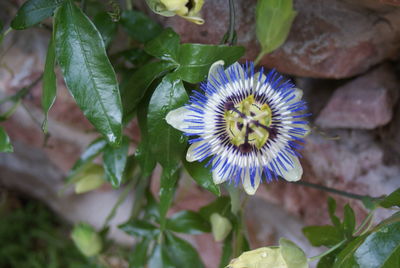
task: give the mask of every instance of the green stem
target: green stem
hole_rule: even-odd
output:
[[[346,240],[344,240],[334,246],[328,250],[320,254],[313,257],[308,258],[308,261],[311,262],[319,259],[325,256],[330,254],[330,253],[334,251],[348,241]]]
[[[227,32],[224,35],[220,43],[223,44],[229,44],[230,46],[235,45],[237,40],[236,36],[235,25],[235,20],[236,14],[235,9],[234,0],[229,0],[229,23]]]
[[[103,224],[103,228],[106,228],[110,221],[115,215],[118,208],[123,202],[127,197],[129,193],[135,185],[137,180],[133,179],[131,181],[125,188],[119,197],[117,201],[113,207],[109,214],[105,220]]]
[[[265,55],[266,53],[264,51],[260,51],[260,52],[256,58],[254,62],[254,65],[258,65],[259,63]]]
[[[127,10],[132,10],[133,9],[132,0],[126,0],[126,6]]]
[[[84,13],[86,12],[86,8],[87,4],[86,6],[86,0],[81,0],[81,8]]]
[[[313,188],[324,191],[336,194],[350,198],[359,200],[363,200],[367,198],[373,199],[377,199],[376,198],[366,195],[360,195],[344,191],[332,188],[318,184],[302,181],[298,181],[296,182],[291,182],[294,184],[300,185],[308,187]]]
[[[361,232],[362,228],[363,230],[365,226],[368,222],[369,223],[373,222],[372,219],[374,215],[374,213],[372,210],[367,216],[360,225],[359,227],[358,225],[357,231],[356,229],[353,233],[353,235],[357,235],[357,233]],[[368,231],[369,227],[367,227],[360,235],[364,234],[365,231]]]

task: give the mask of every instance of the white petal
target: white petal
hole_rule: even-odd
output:
[[[254,195],[259,186],[261,179],[261,178],[260,174],[256,173],[256,175],[254,179],[254,187],[252,186],[250,178],[250,172],[246,172],[246,175],[243,183],[243,187],[245,191],[248,195]]]
[[[167,115],[165,119],[169,125],[170,124],[173,127],[181,131],[187,131],[187,129],[190,124],[189,122],[185,122],[184,120],[186,116],[187,119],[187,114],[191,112],[185,108],[187,107],[181,107],[174,110],[170,111]]]
[[[198,147],[202,145],[208,141],[202,140],[204,141],[199,141],[194,143],[189,146],[186,156],[186,160],[189,162],[193,162],[198,160],[202,157],[196,156],[195,155],[196,151],[194,150]]]
[[[305,130],[304,134],[302,134],[292,133],[291,135],[301,138],[303,138],[307,136],[311,133],[311,129],[309,125],[307,124],[291,124],[290,126],[294,128],[297,127],[301,128]]]
[[[292,168],[287,171],[285,171],[282,167],[281,170],[281,175],[285,180],[290,181],[297,181],[301,179],[303,172],[302,166],[301,165],[297,157],[295,156],[291,156],[291,159],[293,163],[294,168]]]
[[[216,184],[220,184],[226,181],[229,178],[223,177],[220,176],[218,170],[219,172],[219,168],[218,167],[216,168],[212,171],[213,182]],[[213,166],[215,162],[215,161],[214,159]]]
[[[221,67],[223,70],[224,66],[224,62],[223,60],[219,60],[219,61],[214,62],[211,66],[209,70],[208,77],[213,76],[216,80],[219,76],[219,71],[218,71]]]
[[[301,100],[303,95],[303,90],[296,88],[293,93],[295,96],[292,100],[287,103],[287,105],[290,105],[297,102]]]

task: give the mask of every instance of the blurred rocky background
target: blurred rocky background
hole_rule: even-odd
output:
[[[362,195],[379,196],[389,193],[400,186],[400,105],[398,101],[400,90],[400,0],[294,0],[298,13],[287,41],[283,46],[263,59],[261,64],[269,68],[274,68],[291,77],[304,92],[312,117],[313,132],[307,139],[301,162],[304,168],[303,181],[315,183]],[[90,193],[77,195],[68,190],[60,196],[60,191],[64,186],[64,177],[84,148],[96,137],[96,133],[77,107],[67,91],[59,74],[57,100],[50,113],[49,126],[49,136],[45,137],[41,130],[43,115],[40,107],[41,83],[35,83],[11,119],[1,123],[9,134],[15,149],[13,154],[0,154],[0,188],[22,192],[43,201],[69,222],[87,221],[99,229],[118,197],[118,192],[107,186]],[[329,222],[326,205],[327,193],[304,186],[281,182],[276,182],[262,186],[247,206],[247,219],[252,248],[276,244],[279,237],[284,236],[299,244],[310,256],[317,252],[308,243],[301,233],[301,228],[306,225],[324,224]],[[5,39],[0,49],[0,98],[14,94],[20,89],[31,84],[42,75],[50,32],[44,28],[37,27],[23,32],[12,32]],[[226,31],[229,17],[226,0],[206,1],[202,13],[206,23],[201,27],[179,18],[165,18],[152,14],[141,1],[135,1],[139,8],[164,25],[174,28],[182,36],[182,42],[218,43]],[[254,15],[256,0],[236,0],[238,43],[248,48],[245,60],[253,60],[259,51],[255,35]],[[214,196],[194,185],[190,179],[184,178],[176,198],[176,204],[173,210],[196,209],[208,203]],[[222,246],[213,242],[211,235],[201,235],[188,237],[199,250],[208,267],[216,267]],[[123,235],[115,226],[127,219],[133,201],[129,199],[119,208],[113,222],[112,237],[122,244],[131,244],[132,240]],[[13,0],[0,2],[0,19],[7,24],[23,0]],[[360,202],[333,196],[338,199],[340,209],[347,201],[353,205],[360,220],[366,213]],[[138,132],[134,122],[129,128],[129,135],[138,141]],[[387,212],[378,212],[377,222],[387,216]],[[7,108],[0,106],[0,113]]]

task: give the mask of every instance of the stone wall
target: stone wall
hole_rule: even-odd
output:
[[[400,106],[398,102],[400,87],[400,9],[398,1],[358,0],[297,0],[294,7],[299,12],[286,44],[263,59],[262,64],[291,76],[298,86],[303,89],[312,114],[313,131],[307,140],[301,161],[304,167],[303,181],[317,183],[355,193],[378,196],[389,193],[400,186]],[[41,83],[35,86],[10,120],[1,124],[8,132],[15,147],[15,154],[0,154],[0,185],[25,192],[43,200],[64,217],[73,222],[84,220],[100,227],[111,207],[98,204],[113,204],[118,196],[117,192],[106,186],[95,192],[78,196],[68,191],[61,198],[58,194],[63,185],[63,178],[83,149],[96,135],[92,127],[84,117],[65,88],[62,78],[58,74],[58,89],[56,102],[50,113],[49,128],[50,137],[46,140],[40,128],[43,117],[40,107]],[[301,235],[301,227],[308,224],[324,224],[329,222],[326,206],[327,193],[303,186],[282,182],[274,182],[260,188],[256,196],[247,205],[247,219],[252,247],[275,244],[281,235],[293,240],[306,249],[309,255],[316,253]],[[36,28],[22,32],[13,32],[6,37],[0,51],[0,97],[14,93],[39,77],[42,73],[45,55],[50,34],[47,30]],[[191,24],[179,18],[164,18],[151,14],[156,19],[180,33],[184,42],[218,43],[227,29],[228,13],[225,0],[206,1],[203,12],[206,23],[202,26]],[[247,47],[246,60],[254,60],[259,48],[255,39],[254,26],[255,0],[237,0],[237,25],[238,43]],[[182,209],[196,209],[210,201],[211,194],[199,188],[186,178],[182,180],[173,212]],[[201,251],[203,258],[209,267],[215,267],[221,245],[214,243],[210,235],[188,237]],[[8,21],[19,3],[11,1],[0,8],[0,16]],[[131,205],[129,200],[119,210],[113,226],[124,221]],[[114,227],[113,237],[123,243],[133,243]],[[360,219],[366,214],[359,202],[351,201]],[[134,122],[129,128],[129,134],[138,139],[137,128]],[[383,219],[388,213],[378,212],[377,220]],[[349,199],[339,198],[339,208]],[[141,9],[150,14],[144,5],[139,5]],[[7,107],[0,107],[0,112]]]

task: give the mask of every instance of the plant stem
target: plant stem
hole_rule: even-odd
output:
[[[81,8],[84,13],[86,12],[86,8],[87,4],[86,6],[86,0],[81,0]]]
[[[376,198],[366,195],[360,195],[344,191],[333,188],[332,188],[318,184],[302,181],[298,181],[296,182],[291,182],[294,184],[300,185],[308,187],[317,189],[328,192],[344,196],[350,198],[360,200],[364,200],[365,198],[376,199]]]
[[[260,52],[256,58],[254,62],[254,65],[258,65],[261,60],[265,55],[266,53],[264,51],[260,51]]]
[[[220,43],[223,44],[235,45],[237,40],[236,36],[235,25],[235,19],[236,15],[235,10],[234,0],[229,0],[229,23],[227,32],[224,35]]]
[[[132,10],[133,6],[132,5],[132,0],[126,0],[126,6],[127,10]]]
[[[355,235],[360,232],[364,228],[367,223],[371,223],[372,221],[373,215],[374,217],[374,213],[372,210],[369,214],[368,212],[367,218],[366,216],[365,218],[358,228],[353,233],[353,235]],[[369,227],[367,227],[360,235],[364,234],[364,232],[369,230]]]
[[[334,246],[328,250],[320,254],[313,257],[308,258],[308,260],[309,262],[317,260],[329,254],[334,251],[341,246],[346,242],[348,241],[346,240],[344,240]]]
[[[118,208],[123,202],[125,200],[135,184],[136,184],[136,180],[134,179],[132,179],[123,191],[107,217],[104,222],[103,224],[103,228],[106,228],[110,221],[115,215]]]

